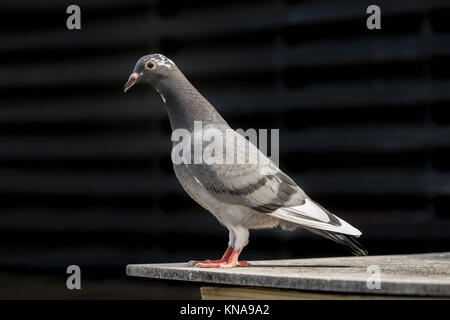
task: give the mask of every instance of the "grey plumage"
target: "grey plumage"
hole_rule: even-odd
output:
[[[222,133],[225,138],[224,147],[231,138],[236,145],[232,150],[225,148],[222,155],[224,159],[232,153],[232,158],[244,155],[247,163],[175,164],[174,169],[178,179],[188,194],[202,206],[212,213],[230,231],[229,246],[240,250],[248,243],[248,230],[273,227],[279,225],[285,229],[293,229],[299,226],[332,240],[342,244],[355,254],[362,255],[368,253],[353,239],[361,234],[358,230],[311,200],[297,184],[245,138],[231,129],[226,122],[216,110],[194,87],[185,77],[173,62],[161,55],[156,54],[142,57],[137,63],[133,73],[126,85],[125,90],[137,82],[150,83],[160,94],[166,106],[172,130],[185,129],[192,133],[194,129],[194,121],[202,121],[203,131],[216,130]],[[231,132],[231,136],[225,133]]]

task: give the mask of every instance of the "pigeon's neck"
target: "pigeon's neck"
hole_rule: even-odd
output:
[[[161,96],[166,105],[167,110],[171,125],[172,130],[183,128],[192,131],[194,127],[194,121],[202,121],[204,126],[211,123],[220,124],[226,124],[225,120],[220,115],[215,109],[197,90],[186,78],[179,70],[178,70],[169,77],[162,79],[155,87]]]

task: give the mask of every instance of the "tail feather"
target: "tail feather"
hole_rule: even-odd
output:
[[[351,235],[357,237],[361,235],[360,231],[345,221],[334,215],[313,201],[308,199],[304,205],[291,207],[282,208],[268,214],[281,220],[290,222],[306,228],[318,229],[334,233],[338,233]],[[328,220],[324,220],[324,216],[328,218]]]
[[[362,256],[367,255],[366,249],[356,240],[362,233],[357,229],[338,217],[332,214],[326,209],[309,198],[306,198],[304,203],[301,205],[290,207],[281,208],[268,214],[283,221],[284,225],[291,229],[292,229],[292,224],[300,226],[312,232],[336,242],[344,246],[355,255]]]
[[[347,249],[353,254],[357,256],[366,256],[369,252],[357,241],[355,236],[348,235],[334,232],[330,232],[328,231],[309,228],[305,228],[310,231],[326,238],[334,241],[342,245]]]

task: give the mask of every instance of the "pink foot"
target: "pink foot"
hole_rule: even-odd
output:
[[[205,268],[215,268],[228,269],[236,267],[247,267],[250,265],[249,263],[245,261],[241,261],[231,262],[223,261],[225,262],[217,262],[199,263],[195,264],[196,267]]]
[[[188,263],[192,265],[205,264],[210,264],[223,263],[227,261],[225,260],[192,260],[188,262]]]
[[[243,267],[247,267],[250,265],[248,262],[242,261],[238,261],[239,254],[241,253],[242,249],[238,250],[232,250],[227,259],[224,259],[225,257],[220,260],[210,261],[200,262],[193,264],[197,267],[204,268],[219,268],[226,269],[233,268],[238,266]],[[226,254],[227,254],[230,248],[228,248]]]
[[[192,260],[188,262],[188,263],[192,265],[203,264],[213,264],[222,263],[226,263],[228,259],[232,253],[233,249],[232,247],[228,247],[221,259],[217,260],[202,260],[204,261],[198,260]]]

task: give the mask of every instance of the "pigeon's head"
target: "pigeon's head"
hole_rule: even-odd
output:
[[[173,69],[175,68],[175,64],[169,59],[163,55],[159,54],[152,54],[141,57],[136,64],[133,72],[130,76],[124,87],[124,93],[136,83],[144,82],[153,84],[158,80],[165,77],[170,74]]]

